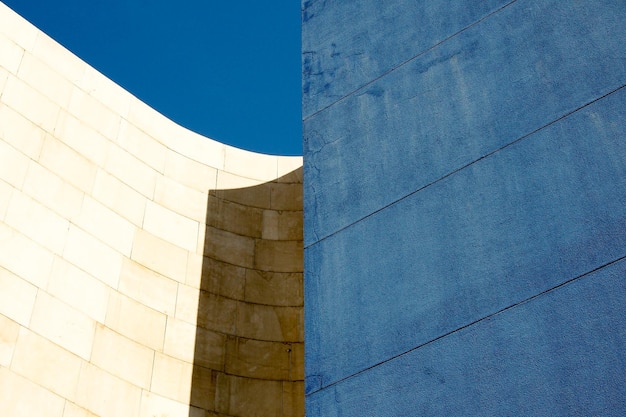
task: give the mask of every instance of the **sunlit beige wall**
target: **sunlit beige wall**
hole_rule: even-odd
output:
[[[151,416],[302,415],[302,224],[300,158],[262,155],[239,150],[200,136],[173,123],[107,79],[0,3],[0,415],[14,417]]]

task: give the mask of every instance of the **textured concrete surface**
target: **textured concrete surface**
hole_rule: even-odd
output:
[[[302,159],[255,154],[229,147],[193,133],[168,120],[107,79],[0,3],[0,416],[101,417],[300,416],[304,415],[302,284]]]
[[[335,2],[316,0],[303,2],[303,104],[304,126],[306,365],[307,416],[486,415],[623,415],[626,411],[623,376],[626,372],[626,301],[623,260],[626,256],[626,112],[626,58],[624,51],[626,8],[622,2],[602,1],[593,3],[542,1],[434,2],[395,1]]]

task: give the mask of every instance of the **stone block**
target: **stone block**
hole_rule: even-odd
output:
[[[140,407],[141,396],[142,390],[139,388],[108,373],[89,363],[83,363],[80,376],[76,397],[76,404],[87,409],[98,416],[131,416],[136,415]]]
[[[47,287],[47,292],[51,295],[82,312],[97,322],[104,323],[106,314],[110,288],[106,284],[61,258],[55,257],[52,270]]]
[[[180,247],[172,244],[167,241],[157,237],[147,231],[141,230],[137,230],[133,244],[131,259],[155,271],[164,276],[179,282],[185,282],[186,277],[187,259],[188,252]]]
[[[269,184],[271,191],[271,201],[270,208],[274,210],[280,210],[303,211],[303,189],[302,184],[296,183],[291,184],[281,183],[271,183]]]
[[[302,240],[303,236],[303,216],[302,211],[289,211],[263,210],[262,231],[262,238],[270,240]]]
[[[49,275],[52,267],[53,254],[18,232],[4,224],[0,222],[0,265],[39,288],[45,288],[47,284]]]
[[[81,209],[84,193],[35,161],[30,161],[23,188],[24,193],[32,197],[64,218],[71,221],[77,216]]]
[[[47,134],[44,143],[39,162],[46,168],[77,188],[86,193],[91,193],[95,178],[97,168],[94,164],[72,149],[57,139]]]
[[[189,362],[179,360],[157,352],[154,358],[154,366],[151,385],[150,386],[150,392],[155,393],[180,403],[188,403],[190,398],[193,368],[193,364]]]
[[[255,239],[248,237],[239,235],[212,227],[207,227],[205,236],[204,251],[205,256],[236,265],[251,268],[254,266],[255,249]]]
[[[88,65],[83,61],[79,59],[73,54],[57,42],[44,33],[39,32],[31,49],[32,53],[68,80],[75,84],[81,79],[84,72]]]
[[[188,253],[187,266],[185,284],[193,288],[199,289],[201,285],[202,277],[203,255],[196,253]]]
[[[42,94],[61,108],[68,108],[69,102],[73,86],[68,80],[59,74],[39,59],[27,51],[23,56],[16,76],[22,80]]]
[[[211,293],[234,299],[243,299],[244,297],[246,274],[247,269],[242,267],[223,262],[207,257],[203,257],[202,270],[201,289]]]
[[[30,324],[30,329],[62,347],[86,360],[89,360],[92,348],[96,322],[81,312],[42,291],[39,291],[35,303]]]
[[[194,354],[196,343],[196,325],[173,317],[168,317],[167,320],[164,347],[164,353],[172,357],[185,361],[192,364],[194,360]]]
[[[262,238],[270,240],[278,240],[279,226],[278,228],[279,219],[278,221],[279,212],[274,210],[263,210],[262,229]]]
[[[100,280],[106,284],[113,288],[117,288],[118,285],[123,256],[121,254],[99,240],[72,224],[70,228],[63,256],[67,260]]]
[[[252,303],[265,304],[281,306],[303,306],[303,273],[290,273],[270,272],[248,269],[246,273],[245,300]]]
[[[3,15],[4,24],[1,33],[19,45],[24,49],[28,50],[32,49],[36,39],[40,35],[40,31],[32,25],[27,23],[24,19],[6,5],[0,4],[1,12]]]
[[[13,192],[11,200],[5,218],[5,222],[13,228],[47,249],[56,254],[62,253],[69,228],[69,221],[20,192]]]
[[[225,145],[224,171],[233,174],[260,181],[271,181],[276,177],[277,171],[277,163],[278,157],[273,155],[261,154],[248,151]]]
[[[14,187],[5,182],[0,179],[0,220],[4,221],[5,216],[14,190]]]
[[[154,202],[178,214],[197,222],[206,223],[207,202],[206,191],[202,192],[196,190],[171,179],[166,176],[159,176],[157,180],[154,198]]]
[[[81,359],[77,356],[25,328],[21,328],[10,369],[66,399],[73,400],[77,386],[81,367]]]
[[[8,318],[8,317],[0,313],[0,367],[4,367],[9,368],[12,360],[18,337],[19,331],[21,326],[16,322]],[[0,272],[0,282],[2,279],[2,272]],[[3,284],[2,286],[3,290],[5,288]]]
[[[282,414],[282,382],[278,381],[271,381],[237,377],[224,374],[218,374],[217,383],[217,390],[215,400],[215,410],[221,413],[231,415],[253,417],[274,417]]]
[[[224,166],[224,155],[226,145],[211,139],[185,129],[180,129],[180,126],[176,125],[176,134],[170,138],[174,139],[167,145],[173,150],[188,158],[196,161],[206,166],[222,170]]]
[[[191,252],[195,252],[197,245],[199,223],[164,207],[152,201],[147,202],[143,226],[146,231],[168,242]]]
[[[193,363],[206,368],[217,370],[224,370],[225,356],[225,345],[226,337],[224,334],[209,330],[201,327],[197,327],[196,331],[194,356]]]
[[[304,383],[300,381],[298,382],[283,382],[283,417],[300,417],[305,415],[305,402]]]
[[[86,93],[78,87],[73,87],[69,105],[66,109],[83,123],[99,132],[111,141],[115,141],[120,130],[121,116],[105,106],[95,98]]]
[[[42,94],[21,80],[9,74],[3,90],[1,100],[7,105],[47,132],[52,132],[53,130],[60,107]]]
[[[283,157],[278,158],[277,182],[290,183],[302,183],[303,179],[303,172],[302,168],[303,164],[303,157],[299,156],[291,157]]]
[[[293,171],[283,175],[276,179],[275,182],[281,183],[296,184],[302,184],[303,182],[303,174],[302,165],[299,166],[301,167]]]
[[[188,417],[209,417],[211,412],[203,409],[191,406],[189,408],[189,413]]]
[[[131,154],[135,156],[156,171],[160,173],[164,172],[165,159],[168,149],[145,132],[126,120],[122,119],[119,133],[117,137],[117,144]]]
[[[85,409],[80,407],[72,402],[66,400],[64,408],[63,417],[99,417],[94,414],[90,413],[89,411]]]
[[[197,247],[195,252],[194,255],[200,255],[204,253],[205,239],[207,231],[205,225],[206,224],[200,223],[198,233]]]
[[[203,256],[197,253],[189,253],[187,256],[187,274],[185,278],[185,284],[193,288],[200,288],[200,283],[202,280],[202,266]]]
[[[0,313],[25,327],[29,325],[37,293],[37,288],[30,283],[26,281],[4,268],[0,268],[0,287],[3,289],[0,292]]]
[[[236,330],[236,321],[237,301],[201,290],[199,294],[199,301],[197,311],[197,325],[204,328],[229,334],[235,334]]]
[[[93,189],[93,197],[109,208],[130,221],[136,226],[141,227],[143,223],[147,198],[139,192],[129,186],[114,176],[101,169],[98,168]]]
[[[25,155],[34,160],[39,158],[46,132],[26,118],[8,106],[0,104],[0,124],[3,128],[0,138]]]
[[[263,240],[257,240],[255,248],[255,255],[254,264],[255,268],[265,271],[284,272],[303,272],[303,248],[302,241],[285,241]]]
[[[217,169],[211,166],[206,165],[184,156],[174,151],[171,151],[166,154],[165,167],[164,173],[165,177],[177,182],[180,184],[200,192],[205,193],[209,190],[215,189],[217,184]]]
[[[262,222],[263,210],[255,207],[251,207],[223,199],[210,194],[208,198],[208,202],[206,211],[206,225],[234,233],[240,235],[252,237],[261,237],[262,229]]]
[[[290,370],[290,381],[303,381],[305,377],[305,371],[304,364],[305,360],[304,343],[300,342],[291,344],[291,354],[290,361],[291,365]]]
[[[91,357],[91,363],[112,374],[141,388],[148,389],[151,381],[154,362],[154,351],[98,323],[96,328]]]
[[[17,72],[25,50],[12,40],[4,35],[4,32],[0,37],[0,67],[6,68],[5,69],[15,75]]]
[[[75,83],[84,91],[123,118],[127,118],[128,114],[132,95],[117,84],[105,76],[89,65],[86,65],[79,80]],[[63,73],[69,77],[73,77],[69,74]]]
[[[190,417],[195,414],[190,414],[190,408],[188,404],[189,398],[189,392],[187,392],[187,398],[183,401],[179,402],[156,394],[157,393],[146,391],[142,391],[141,405],[138,416],[141,417],[162,417]],[[204,417],[203,413],[200,417]]]
[[[215,397],[218,373],[213,370],[199,366],[193,366],[192,387],[190,398],[190,405],[198,407],[207,410],[215,410]]]
[[[62,417],[65,400],[55,394],[31,381],[24,377],[20,376],[6,368],[0,366],[0,415],[15,417],[30,417],[35,416],[58,417]],[[0,7],[5,7],[1,3]]]
[[[140,193],[149,199],[153,199],[157,175],[157,171],[151,168],[139,160],[134,156],[114,144],[110,149],[108,157],[104,167],[106,171],[124,183]]]
[[[101,203],[88,196],[85,196],[80,213],[76,218],[74,223],[94,237],[105,243],[126,257],[130,257],[136,226]]]
[[[108,327],[136,342],[157,351],[162,351],[164,343],[166,320],[166,316],[128,297],[113,291],[110,296],[105,324]]]
[[[6,84],[9,74],[9,72],[4,68],[0,66],[0,90],[1,92],[4,88],[4,87]]]
[[[155,310],[163,313],[167,315],[174,315],[176,307],[176,301],[178,286],[177,282],[162,276],[147,268],[129,259],[124,258],[122,265],[122,269],[120,274],[119,291],[133,299]]]
[[[225,371],[227,374],[258,379],[275,380],[288,380],[290,372],[290,357],[291,345],[287,343],[252,340],[232,336],[227,338],[226,347]]]
[[[16,188],[21,189],[25,178],[29,163],[29,158],[4,141],[0,139],[0,179],[6,182]]]
[[[109,149],[112,144],[110,140],[106,138],[92,127],[87,125],[73,115],[64,110],[61,110],[54,129],[54,136],[88,160],[99,167],[104,166]]]
[[[223,171],[219,171],[217,179],[217,189],[212,192],[217,197],[244,205],[253,207],[270,209],[270,196],[269,187],[262,182],[242,177]]]
[[[288,342],[296,342],[302,340],[302,308],[296,307],[280,307],[238,302],[237,321],[237,335],[251,339]]]
[[[180,284],[179,285],[177,296],[175,317],[191,324],[196,324],[198,317],[198,308],[200,293],[199,289]]]

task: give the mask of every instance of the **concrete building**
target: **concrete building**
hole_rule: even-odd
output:
[[[232,148],[200,136],[172,123],[103,76],[0,3],[0,417],[116,417],[303,416],[302,197],[301,158],[260,155]]]
[[[226,146],[177,126],[107,79],[0,3],[0,416],[116,417],[303,416],[305,393],[308,417],[363,416],[626,415],[626,78],[626,7],[622,1],[510,1],[308,0],[303,2],[304,203],[302,158],[259,155]],[[307,320],[303,328],[303,269]]]
[[[308,416],[626,416],[626,198],[626,2],[610,0],[589,2],[542,0],[441,1],[387,0],[340,1],[308,0],[303,3],[303,118],[304,142],[306,406]]]

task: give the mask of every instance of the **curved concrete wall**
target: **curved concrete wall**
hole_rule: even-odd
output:
[[[62,417],[91,416],[303,416],[302,235],[301,158],[259,155],[229,147],[193,133],[169,121],[94,70],[0,3],[0,276],[0,415]]]

